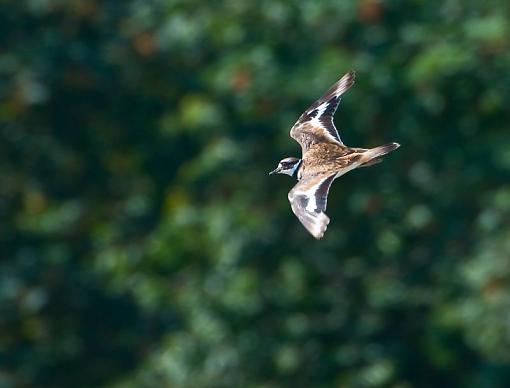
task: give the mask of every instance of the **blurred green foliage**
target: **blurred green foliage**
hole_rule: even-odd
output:
[[[125,0],[7,0],[0,3],[0,387],[8,387],[346,387],[510,387],[510,108],[510,3],[502,0],[476,1],[281,1]],[[403,146],[378,166],[357,171],[334,183],[329,202],[330,227],[324,240],[314,241],[294,217],[285,196],[293,183],[287,178],[266,176],[282,156],[299,155],[299,147],[288,135],[289,128],[308,105],[350,68],[358,71],[358,82],[343,100],[335,119],[346,144],[369,147],[396,140]]]

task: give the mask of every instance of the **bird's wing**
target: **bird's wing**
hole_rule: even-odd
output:
[[[293,212],[309,232],[317,239],[322,238],[330,221],[328,216],[325,213],[327,202],[328,193],[331,185],[337,173],[332,174],[317,176],[303,179],[297,183],[289,193],[288,196]]]
[[[291,129],[290,136],[294,139],[301,145],[303,153],[313,144],[323,142],[334,142],[342,145],[343,144],[336,128],[333,122],[333,116],[336,111],[340,101],[341,95],[353,85],[355,76],[354,71],[350,71],[339,80],[320,98],[313,103],[300,117]]]

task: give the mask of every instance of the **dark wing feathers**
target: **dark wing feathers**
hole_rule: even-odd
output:
[[[318,176],[304,179],[298,182],[289,193],[288,196],[293,212],[305,227],[314,237],[318,239],[322,238],[330,221],[328,216],[323,212],[326,210],[328,193],[331,185],[337,174],[333,174],[328,176]]]
[[[316,200],[316,207],[315,211],[324,212],[327,206],[327,199],[330,187],[334,179],[335,179],[336,173],[331,175],[322,181],[319,185],[317,189],[315,194]]]
[[[320,98],[313,103],[300,117],[291,130],[290,135],[301,144],[303,151],[307,150],[311,144],[327,141],[343,144],[333,121],[333,117],[339,104],[342,94],[350,88],[354,84],[355,73],[352,71],[345,75],[338,81]]]

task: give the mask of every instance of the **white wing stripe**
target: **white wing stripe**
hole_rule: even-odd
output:
[[[310,212],[314,212],[317,208],[316,196],[315,195],[316,190],[312,191],[314,192],[307,191],[307,192],[303,194],[307,196],[308,202],[306,207],[306,211]],[[317,188],[315,187],[314,187],[315,189]]]
[[[310,113],[316,110],[317,110],[317,114],[315,115],[314,119],[317,119],[321,117],[324,112],[325,112],[329,105],[329,101],[326,101],[317,107],[309,111],[307,111],[307,114],[312,114]]]

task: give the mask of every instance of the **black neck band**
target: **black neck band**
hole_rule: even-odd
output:
[[[302,161],[302,159],[301,158],[298,162],[296,167],[293,172],[292,177],[296,179],[298,179],[298,173],[301,167]]]

